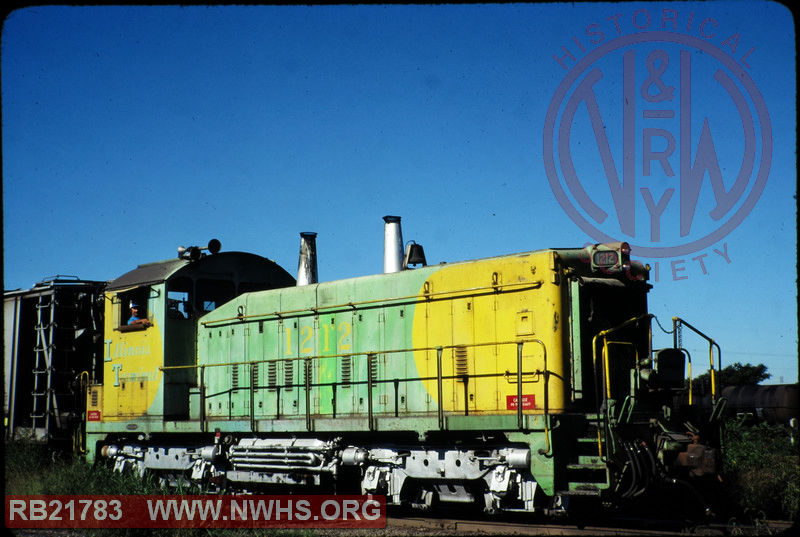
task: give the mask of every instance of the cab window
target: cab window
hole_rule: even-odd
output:
[[[230,281],[220,280],[201,279],[197,281],[196,293],[197,295],[195,303],[201,315],[215,309],[221,305],[235,297],[235,287],[234,283]]]
[[[261,291],[271,289],[274,287],[266,283],[245,282],[241,282],[239,285],[238,294],[240,295],[246,293]]]
[[[146,287],[123,293],[118,296],[119,300],[118,315],[118,326],[121,331],[138,330],[144,330],[149,327],[152,317],[149,305],[150,288]]]
[[[189,319],[193,316],[192,299],[192,287],[193,281],[189,278],[179,278],[170,281],[167,287],[167,317],[171,319],[177,319],[182,320]]]

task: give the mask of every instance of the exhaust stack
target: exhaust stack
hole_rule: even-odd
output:
[[[404,257],[402,233],[400,222],[401,217],[397,216],[384,216],[385,225],[384,232],[384,274],[403,271],[403,261]]]
[[[317,233],[311,232],[301,232],[301,242],[296,285],[300,286],[318,283],[316,245],[316,240]]]

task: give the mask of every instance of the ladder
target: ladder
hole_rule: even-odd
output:
[[[58,314],[64,310],[73,310],[78,307],[73,300],[61,300],[55,287],[52,292],[40,294],[36,305],[36,342],[34,350],[32,403],[31,416],[33,433],[38,440],[47,441],[70,425],[63,420],[64,412],[73,411],[73,392],[70,384],[76,373],[71,367],[70,353],[74,350],[75,325],[64,325],[61,319],[66,316]]]

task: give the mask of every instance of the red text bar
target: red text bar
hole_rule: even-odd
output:
[[[7,528],[203,528],[210,527],[233,528],[382,528],[386,526],[385,497],[381,496],[269,495],[148,495],[144,496],[124,495],[48,496],[5,496],[5,523]]]

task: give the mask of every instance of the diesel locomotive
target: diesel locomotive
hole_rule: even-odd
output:
[[[476,260],[428,265],[421,247],[412,241],[404,248],[399,217],[385,216],[384,273],[329,282],[317,281],[315,233],[302,233],[297,279],[271,260],[255,254],[223,251],[217,240],[204,247],[180,248],[177,258],[141,266],[113,280],[98,283],[60,277],[40,283],[32,290],[6,293],[6,435],[26,434],[76,450],[92,461],[107,461],[118,469],[153,475],[171,485],[198,485],[203,491],[385,494],[388,504],[425,508],[441,504],[471,504],[489,512],[512,511],[557,514],[578,504],[619,505],[657,493],[695,499],[694,491],[719,478],[719,420],[724,400],[712,382],[712,407],[690,398],[691,357],[676,335],[672,348],[652,348],[653,315],[647,311],[648,267],[631,260],[627,243],[588,245],[582,248],[555,248]],[[708,340],[712,381],[720,362],[720,346],[687,323],[674,317],[673,330],[691,329]],[[134,305],[140,320],[131,322]]]

